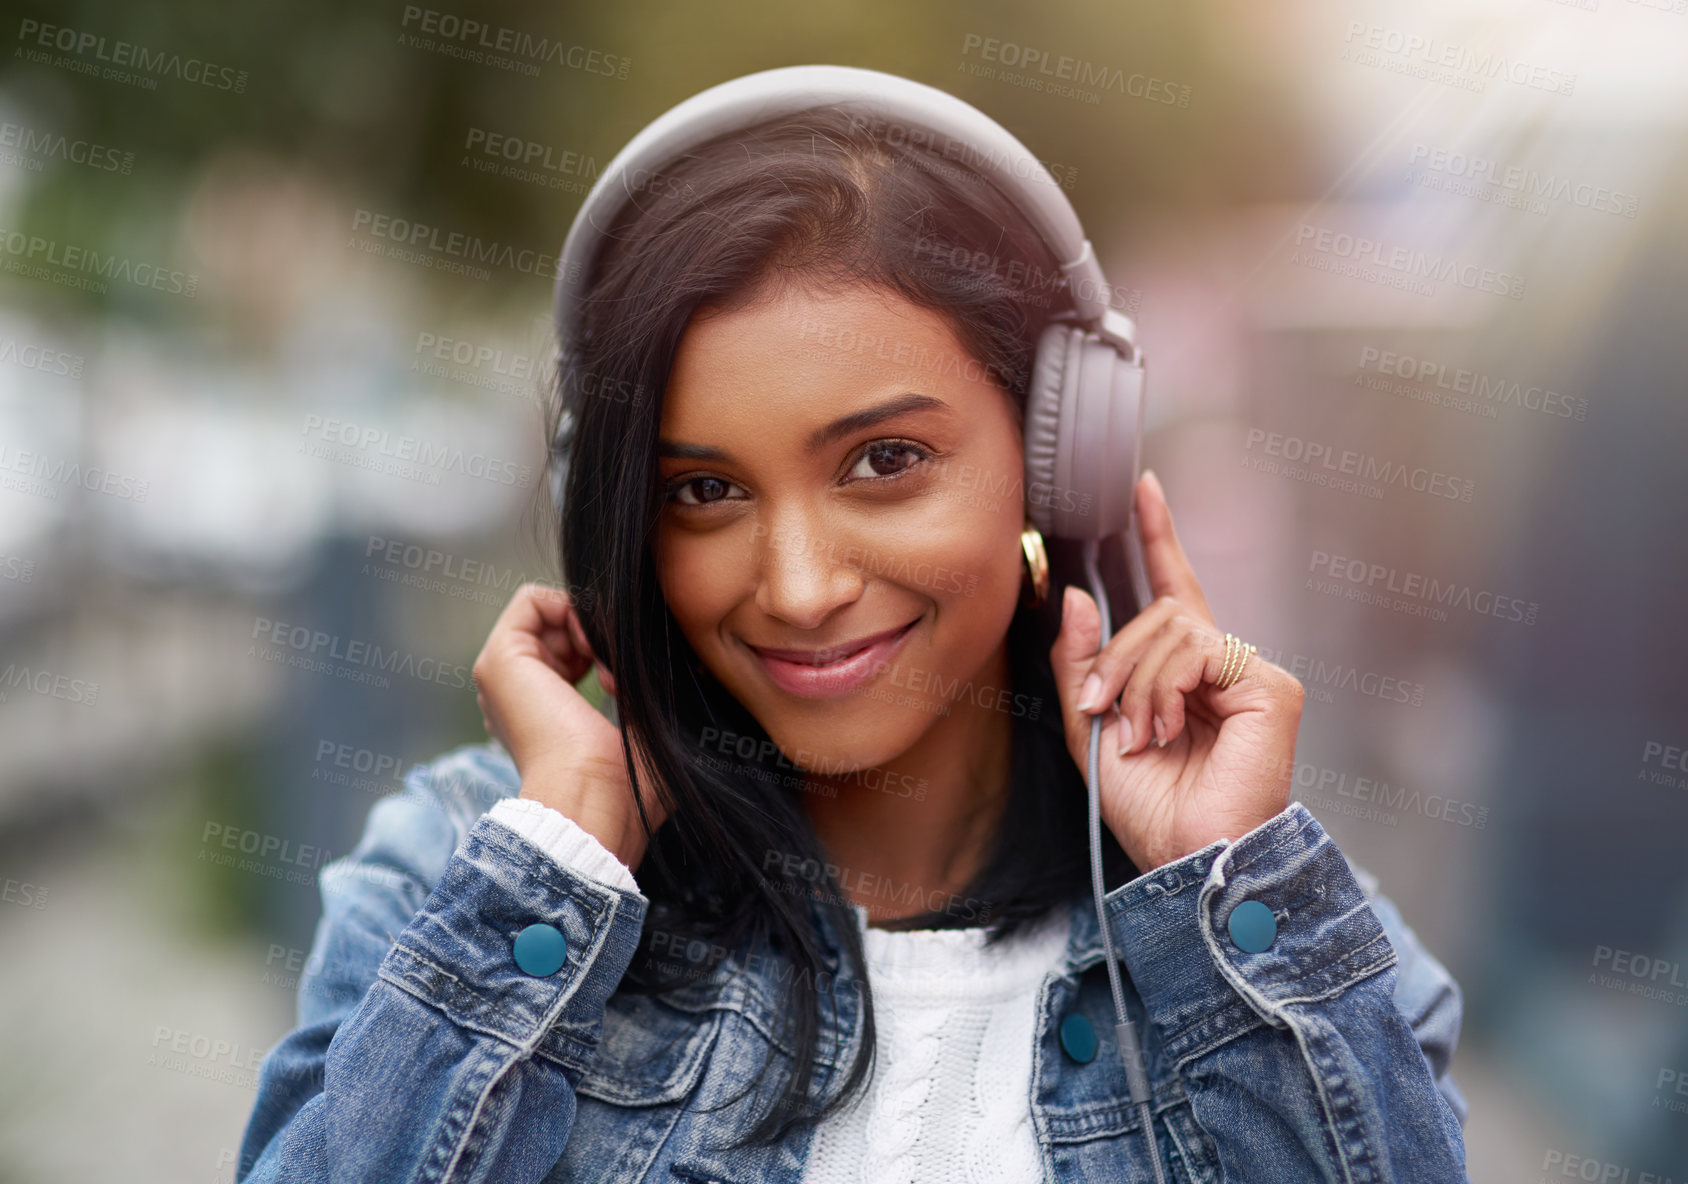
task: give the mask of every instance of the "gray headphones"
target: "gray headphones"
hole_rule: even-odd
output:
[[[1049,323],[1039,340],[1026,407],[1024,445],[1027,518],[1046,537],[1090,542],[1123,533],[1126,561],[1140,608],[1151,600],[1140,553],[1133,511],[1145,412],[1143,360],[1131,318],[1109,305],[1110,288],[1070,203],[1046,167],[1007,130],[970,104],[933,87],[874,70],[823,64],[772,69],[730,80],[688,98],[647,125],[610,161],[584,200],[559,254],[554,295],[558,371],[576,341],[578,311],[596,246],[623,206],[651,175],[688,150],[728,131],[813,107],[841,107],[905,133],[927,133],[937,147],[977,169],[1023,214],[1062,265],[1072,320]],[[572,406],[565,406],[549,464],[554,505],[561,507],[575,419]]]

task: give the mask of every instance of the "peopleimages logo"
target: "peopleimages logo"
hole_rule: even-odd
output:
[[[1391,247],[1379,240],[1301,223],[1296,234],[1297,249],[1291,261],[1299,262],[1302,249],[1356,265],[1370,265],[1420,280],[1449,281],[1472,290],[1495,293],[1515,299],[1523,298],[1525,283],[1524,278],[1442,255],[1404,246]]]
[[[1406,571],[1384,564],[1315,549],[1310,553],[1308,571],[1369,591],[1382,592],[1450,608],[1463,608],[1478,614],[1531,625],[1537,621],[1540,604],[1482,589],[1474,589],[1471,585]]]
[[[316,629],[255,616],[246,655],[384,687],[391,684],[385,675],[398,674],[459,689],[472,687],[471,671],[465,666],[428,657],[417,658],[414,654],[360,639],[348,639]]]
[[[38,910],[46,907],[49,894],[49,887],[8,878],[0,882],[0,902]]]
[[[61,133],[39,130],[29,125],[0,120],[0,148],[18,150],[14,152],[0,152],[0,162],[19,164],[38,172],[43,159],[56,159],[97,170],[131,175],[135,153],[80,139],[73,140]]]
[[[488,561],[461,556],[401,540],[370,535],[366,541],[365,559],[376,557],[375,562],[364,564],[360,574],[435,591],[454,589],[486,589],[488,602],[503,603],[523,584],[540,581],[542,577],[528,574],[513,566],[501,568]],[[557,589],[577,605],[591,605],[592,589]],[[470,592],[454,592],[449,593],[469,598]]]
[[[1425,794],[1419,790],[1378,777],[1353,775],[1346,770],[1309,763],[1284,760],[1276,763],[1280,773],[1289,777],[1297,790],[1308,791],[1310,804],[1394,826],[1398,822],[1396,816],[1382,811],[1397,811],[1480,830],[1485,829],[1490,811],[1488,807],[1434,793]],[[1366,806],[1352,806],[1323,795],[1332,794]],[[1262,762],[1262,771],[1273,766],[1270,762]]]
[[[830,356],[845,355],[895,369],[921,370],[938,376],[958,378],[970,382],[991,382],[1009,385],[1010,377],[996,363],[980,362],[970,356],[951,351],[937,351],[926,346],[858,330],[848,325],[805,319],[800,325],[799,342],[812,343],[805,356],[830,361]]]
[[[122,40],[110,40],[99,34],[24,18],[20,21],[17,36],[22,46],[32,42],[41,48],[92,61],[70,66],[74,71],[126,82],[137,81],[136,74],[169,77],[185,82],[234,93],[244,93],[247,82],[247,71],[155,49]],[[16,52],[27,60],[43,64],[66,65],[37,50],[21,50]],[[156,89],[156,78],[145,78],[149,89]],[[95,62],[108,64],[96,67]]]
[[[12,690],[23,689],[44,696],[89,706],[95,703],[99,689],[99,683],[13,662],[0,671],[0,703],[6,702]]]
[[[79,377],[84,372],[85,357],[45,348],[26,343],[21,345],[14,339],[0,340],[0,364],[8,364],[54,376]]]
[[[1409,153],[1409,165],[1480,186],[1487,186],[1541,201],[1558,201],[1580,208],[1636,219],[1640,202],[1636,195],[1519,165],[1505,164],[1490,158],[1417,142]]]
[[[1347,448],[1251,426],[1247,432],[1245,452],[1253,452],[1258,446],[1265,455],[1322,469],[1383,487],[1392,486],[1405,490],[1468,503],[1472,500],[1476,481],[1423,466],[1415,466]]]
[[[736,772],[753,775],[756,767],[767,766],[794,774],[791,784],[802,784],[806,772],[821,778],[845,778],[864,787],[919,801],[925,800],[928,781],[925,777],[916,778],[907,773],[872,767],[861,768],[800,747],[791,760],[770,737],[755,737],[706,725],[701,731],[698,745],[708,754],[737,758]],[[835,796],[836,786],[821,784],[818,789],[834,791],[822,796]]]
[[[393,437],[388,430],[308,413],[301,433],[323,443],[352,449],[400,462],[410,462],[443,472],[453,472],[502,484],[526,488],[532,481],[532,467],[513,460],[489,457],[480,453],[468,453],[454,445],[441,445],[409,436]]]
[[[1403,703],[1418,708],[1426,702],[1426,686],[1396,676],[1362,670],[1356,666],[1298,652],[1287,654],[1280,649],[1263,644],[1259,646],[1259,656],[1282,667],[1304,684],[1309,702],[1334,702],[1333,690],[1343,690],[1389,702]]]
[[[1480,404],[1509,405],[1557,417],[1584,421],[1587,415],[1588,400],[1532,384],[1525,384],[1508,377],[1488,375],[1466,367],[1451,366],[1445,362],[1401,354],[1374,346],[1362,346],[1359,370],[1396,377],[1410,383],[1427,385],[1459,395],[1469,395]]]
[[[1688,788],[1688,747],[1674,745],[1655,740],[1649,740],[1644,743],[1642,766],[1637,779],[1672,788]]]
[[[95,466],[84,467],[81,463],[30,450],[17,450],[6,444],[0,444],[0,489],[14,488],[53,500],[57,498],[58,487],[75,485],[94,493],[99,493],[134,502],[145,502],[151,482]],[[5,474],[19,474],[15,481]]]
[[[583,46],[570,44],[518,30],[415,5],[404,6],[399,43],[505,69],[516,69],[530,76],[537,73],[537,64],[546,63],[621,80],[627,79],[632,59]]]
[[[1417,67],[1402,71],[1444,82],[1455,82],[1479,92],[1487,80],[1497,78],[1514,84],[1568,96],[1573,93],[1578,75],[1493,51],[1352,19],[1345,30],[1343,59],[1376,66],[1391,58]]]
[[[1651,1171],[1632,1172],[1629,1166],[1614,1162],[1604,1161],[1554,1148],[1545,1151],[1541,1170],[1555,1176],[1602,1184],[1675,1184],[1672,1176]]]
[[[1070,190],[1077,182],[1077,167],[1042,161],[1028,154],[998,152],[965,138],[942,134],[931,129],[873,115],[855,114],[850,117],[851,129],[882,140],[894,147],[913,146],[981,171],[1000,170],[1009,172],[1022,181],[1045,183]]]
[[[199,278],[197,273],[185,272],[149,262],[140,262],[73,243],[67,243],[11,229],[0,229],[0,253],[7,257],[3,261],[4,270],[29,278],[46,279],[63,286],[103,293],[110,280],[188,298],[196,297]]]
[[[545,252],[482,239],[478,236],[359,208],[353,213],[352,233],[367,235],[371,246],[388,245],[391,257],[417,262],[436,256],[464,267],[483,265],[505,268],[526,274],[555,280],[559,265],[559,257]],[[349,245],[361,249],[369,249],[355,237]]]
[[[247,1091],[256,1090],[258,1083],[258,1072],[267,1053],[266,1049],[255,1046],[242,1046],[239,1042],[157,1024],[146,1064],[151,1066],[236,1086]]]
[[[1128,74],[1120,68],[970,32],[963,36],[962,59],[977,57],[983,62],[1003,66],[1022,73],[1017,76],[1005,76],[1004,80],[1013,81],[1019,76],[1041,84],[1034,88],[1095,103],[1104,90],[1151,102],[1188,108],[1192,87],[1139,73]]]
[[[1653,999],[1677,1006],[1688,1005],[1688,973],[1681,963],[1597,943],[1587,984]]]

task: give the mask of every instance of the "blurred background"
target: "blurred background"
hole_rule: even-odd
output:
[[[823,61],[879,68],[951,90],[1007,125],[1061,177],[1147,350],[1150,406],[1144,461],[1160,474],[1216,617],[1308,685],[1295,793],[1391,897],[1464,989],[1467,1013],[1453,1074],[1471,1103],[1467,1140],[1474,1181],[1688,1178],[1688,699],[1684,692],[1688,407],[1688,3],[1680,0],[1301,0],[1287,5],[1051,3],[501,3],[453,9],[394,3],[82,2],[7,4],[0,74],[0,1183],[93,1179],[118,1161],[132,1181],[229,1181],[263,1054],[293,1025],[295,987],[320,907],[315,872],[354,844],[370,807],[411,765],[483,736],[468,669],[506,598],[525,579],[557,579],[540,508],[551,271],[576,207],[604,164],[648,120],[707,85],[773,66]],[[494,53],[498,33],[554,52]]]

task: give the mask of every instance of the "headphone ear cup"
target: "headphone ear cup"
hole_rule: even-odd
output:
[[[1026,513],[1033,526],[1046,537],[1058,537],[1049,495],[1055,483],[1056,467],[1062,445],[1060,436],[1062,412],[1076,396],[1082,330],[1060,322],[1048,324],[1040,336],[1027,399],[1023,437],[1024,444]]]
[[[1058,321],[1046,327],[1040,337],[1026,409],[1024,443],[1027,517],[1046,539],[1097,540],[1130,528],[1144,412],[1142,367],[1096,333]]]

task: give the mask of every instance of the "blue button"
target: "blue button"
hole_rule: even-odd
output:
[[[525,974],[537,977],[546,977],[555,973],[564,965],[567,955],[567,942],[562,932],[551,924],[535,923],[524,928],[516,937],[513,944],[514,961]]]
[[[1065,1017],[1060,1026],[1059,1033],[1060,1042],[1066,1054],[1079,1064],[1088,1063],[1095,1058],[1098,1048],[1098,1041],[1091,1022],[1082,1014],[1074,1013]]]
[[[1228,924],[1229,933],[1234,943],[1245,952],[1256,953],[1266,950],[1274,942],[1276,931],[1276,920],[1270,908],[1259,900],[1246,900],[1234,908],[1229,915]]]

